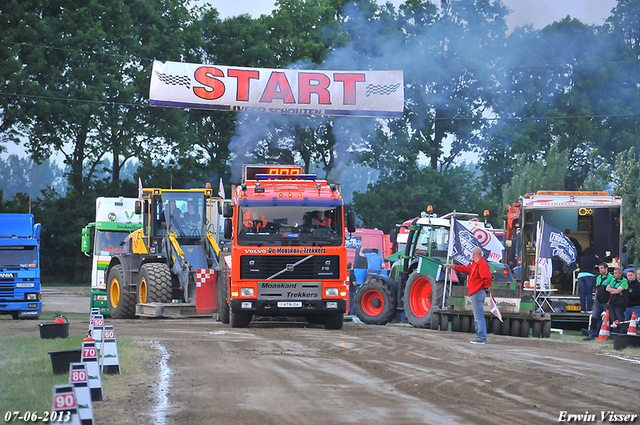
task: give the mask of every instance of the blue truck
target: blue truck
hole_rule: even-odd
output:
[[[41,223],[35,223],[33,214],[0,213],[0,314],[11,314],[13,319],[28,318],[38,318],[42,309],[40,271],[40,243]]]

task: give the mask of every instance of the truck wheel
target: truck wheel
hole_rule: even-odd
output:
[[[517,319],[511,319],[511,324],[510,335],[516,337],[520,336],[521,320]]]
[[[443,284],[434,280],[431,276],[414,272],[409,278],[404,291],[405,309],[407,320],[415,327],[422,328],[429,327],[431,323],[431,316],[434,308],[439,308],[442,302],[442,294]]]
[[[520,330],[520,336],[524,338],[526,338],[529,336],[530,324],[528,320],[526,319],[525,318],[522,322]]]
[[[504,318],[502,323],[500,325],[500,335],[510,335],[510,319],[506,318]]]
[[[230,320],[230,310],[227,298],[228,291],[227,284],[227,275],[228,271],[226,266],[227,265],[221,262],[223,264],[220,271],[218,281],[217,289],[218,311],[218,320],[225,324],[228,324]]]
[[[431,315],[432,316],[431,318],[430,329],[433,330],[439,330],[440,320],[440,315],[438,312],[434,311],[433,311]]]
[[[123,269],[121,265],[115,265],[109,272],[107,283],[107,296],[108,306],[112,319],[122,319],[133,318],[135,314],[135,294],[131,293],[125,286]]]
[[[344,320],[344,314],[340,313],[334,313],[327,316],[325,322],[324,321],[324,326],[326,330],[335,330],[342,329]]]
[[[549,320],[543,322],[541,328],[541,334],[542,338],[550,338],[551,332],[551,321]]]
[[[460,318],[460,331],[465,333],[469,333],[471,330],[471,316],[467,315],[462,315]]]
[[[251,314],[244,312],[235,312],[231,311],[230,314],[230,318],[229,323],[232,328],[244,328],[248,326],[251,320]]]
[[[148,263],[140,267],[140,278],[138,284],[138,303],[170,303],[172,299],[172,290],[171,273],[167,264],[159,263]]]
[[[459,315],[453,315],[451,318],[451,330],[454,332],[460,332],[461,330],[461,319]]]
[[[445,314],[441,314],[440,317],[440,331],[448,331],[449,325],[449,316]]]
[[[397,304],[395,295],[389,286],[382,279],[372,278],[361,285],[355,295],[354,304],[354,309],[357,316],[361,321],[367,324],[384,325],[389,322],[395,317]]]
[[[532,336],[535,338],[539,338],[541,335],[541,321],[539,320],[537,320],[533,322],[532,327]]]
[[[500,320],[496,317],[493,317],[491,321],[491,333],[496,335],[500,334],[501,324]]]

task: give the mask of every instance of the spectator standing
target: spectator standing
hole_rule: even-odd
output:
[[[615,280],[605,289],[611,294],[608,302],[610,315],[611,324],[616,321],[620,322],[624,321],[628,290],[629,286],[628,282],[621,267],[615,267],[613,275]],[[612,332],[620,333],[620,327],[612,328]]]
[[[476,339],[469,342],[476,344],[485,344],[487,340],[486,324],[484,314],[484,302],[493,277],[489,267],[483,257],[483,253],[481,247],[475,247],[472,251],[473,261],[470,265],[466,266],[448,263],[444,266],[449,269],[453,268],[457,271],[468,274],[467,280],[468,294],[471,299],[474,316],[476,334]]]
[[[627,270],[627,280],[629,284],[627,304],[625,311],[625,321],[630,320],[633,313],[635,312],[637,319],[640,319],[640,281],[637,279],[635,271],[632,268]]]
[[[358,286],[357,286],[355,274],[353,270],[351,262],[347,262],[347,270],[349,281],[349,315],[353,316],[355,313],[354,308],[355,294],[357,290]]]
[[[593,253],[593,249],[591,247],[587,247],[584,252],[582,257],[580,258],[578,280],[580,297],[581,313],[591,313],[593,305],[593,292],[596,278],[595,275],[598,265],[601,262],[597,256]]]
[[[602,263],[598,266],[599,270],[599,275],[596,279],[592,314],[591,312],[590,326],[587,337],[583,340],[594,340],[599,332],[601,318],[601,314],[608,310],[609,293],[606,289],[612,282],[614,278],[608,271],[608,267],[606,263]]]
[[[381,271],[384,267],[384,261],[378,253],[378,249],[374,248],[368,252],[364,252],[360,251],[358,255],[365,257],[367,260],[367,273],[381,273]]]
[[[576,239],[572,237],[572,234],[570,229],[565,229],[564,234],[571,241],[574,246],[576,250],[577,257],[578,259],[581,257],[582,253],[582,248],[580,244]]]

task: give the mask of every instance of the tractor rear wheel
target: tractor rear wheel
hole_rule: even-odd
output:
[[[140,271],[138,285],[138,303],[171,303],[172,297],[172,288],[171,273],[167,264],[161,263],[148,263],[141,266]]]
[[[432,313],[435,309],[439,308],[442,302],[442,294],[443,284],[434,280],[431,276],[415,272],[410,275],[404,291],[404,299],[405,311],[407,319],[414,327],[423,328],[430,327],[431,323]]]
[[[120,265],[115,265],[109,272],[106,286],[108,307],[110,314],[113,319],[124,319],[133,318],[135,314],[135,294],[131,293],[125,285],[123,267]]]
[[[397,304],[395,295],[387,283],[378,278],[370,278],[356,291],[354,302],[354,309],[357,316],[361,321],[367,324],[384,325],[389,322],[395,317],[396,313]]]

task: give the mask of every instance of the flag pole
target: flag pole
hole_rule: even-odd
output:
[[[446,291],[447,281],[449,281],[449,293],[451,293],[452,279],[452,271],[450,274],[449,269],[445,269],[445,283],[443,286],[443,293],[442,310],[444,310],[445,302],[445,295]],[[451,240],[453,234],[453,230],[455,211],[451,218],[449,234],[449,242],[447,252],[447,256],[446,263],[450,263]]]

